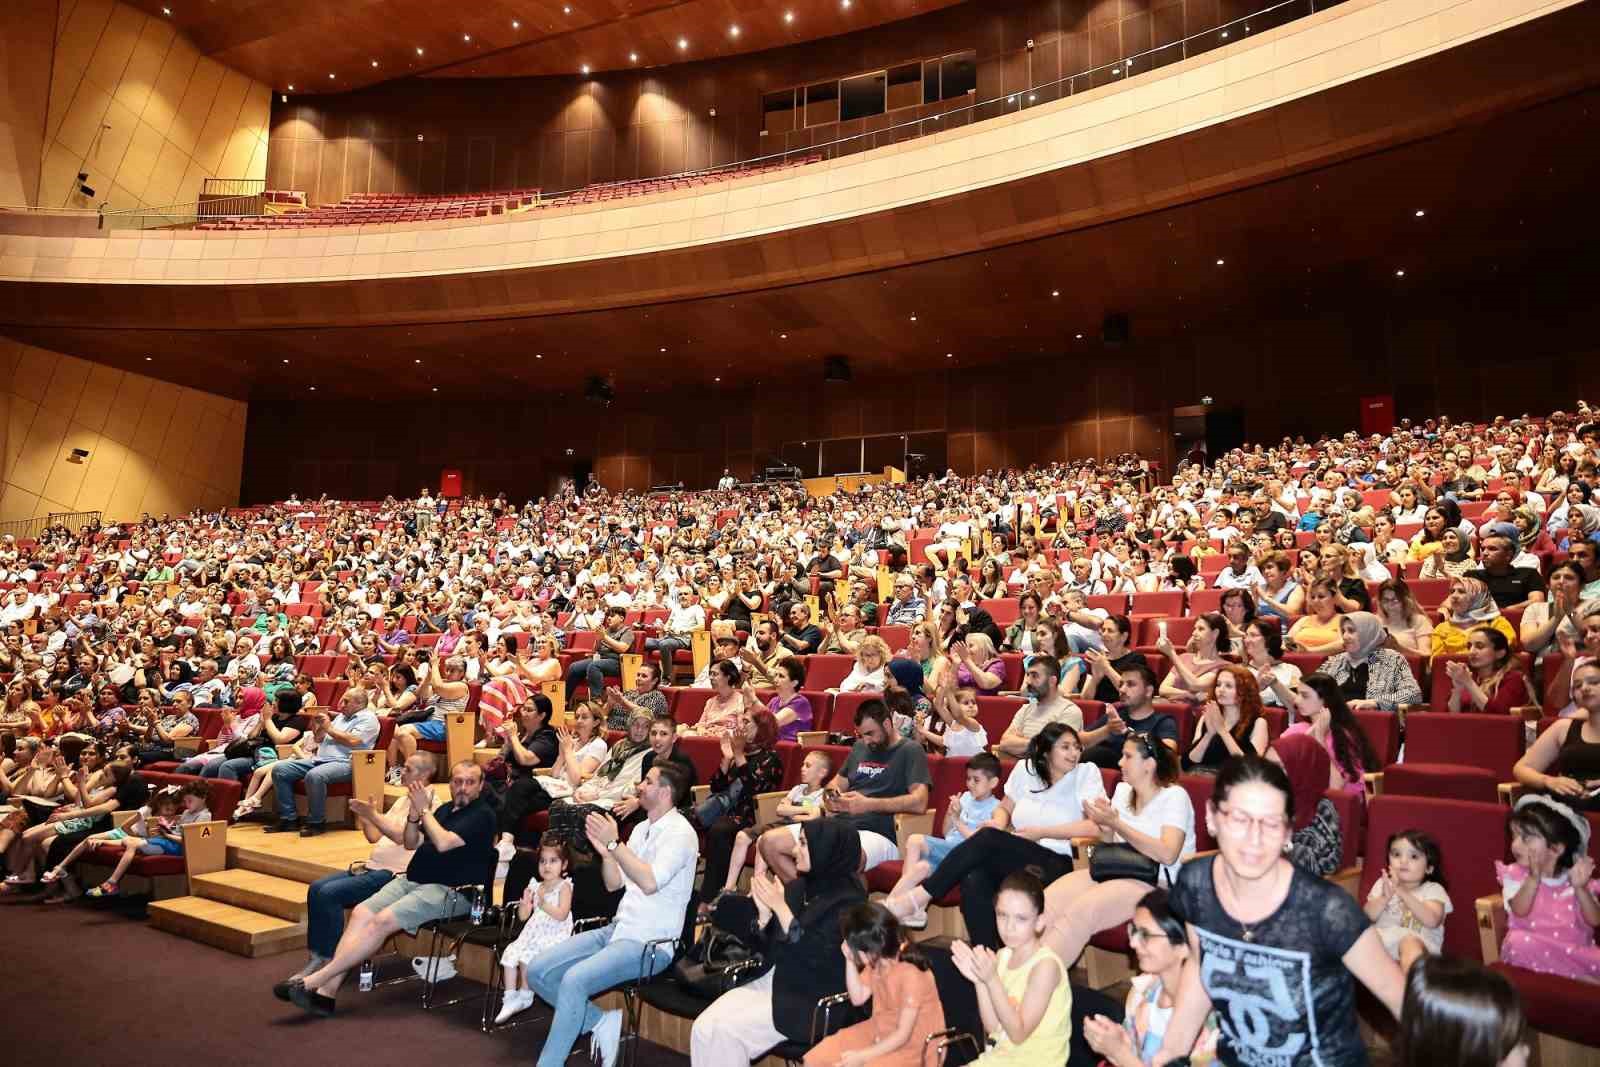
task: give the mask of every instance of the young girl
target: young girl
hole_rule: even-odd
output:
[[[264,745],[258,752],[258,757],[252,777],[244,793],[244,797],[236,807],[232,818],[235,822],[254,814],[267,799],[273,788],[272,772],[275,764],[279,759],[274,750],[270,759],[266,754],[270,749]],[[289,759],[313,759],[327,733],[327,721],[314,717],[313,722],[317,724],[312,730],[301,733],[295,742]]]
[[[1530,1054],[1528,1027],[1518,992],[1506,978],[1473,962],[1442,957],[1429,957],[1408,972],[1396,1048],[1396,1063],[1401,1067],[1428,1067],[1435,1064],[1451,1064],[1457,1067],[1527,1067]]]
[[[998,890],[995,906],[997,926],[1003,946],[997,955],[987,948],[956,941],[952,947],[952,960],[959,971],[975,985],[981,1017],[994,1044],[974,1063],[974,1067],[1030,1067],[1037,1064],[1065,1063],[1070,1052],[1071,1022],[1071,996],[1065,964],[1040,940],[1046,926],[1044,890],[1038,878],[1024,870],[1008,875]]]
[[[1600,904],[1595,895],[1600,883],[1594,880],[1595,863],[1588,857],[1589,827],[1585,819],[1551,797],[1533,794],[1520,799],[1510,820],[1514,864],[1495,863],[1508,916],[1508,931],[1501,947],[1501,958],[1506,964],[1584,981],[1600,982],[1600,948],[1595,944],[1594,929],[1600,925]]]
[[[181,787],[170,785],[158,792],[127,827],[93,835],[79,842],[57,866],[43,876],[43,882],[52,883],[64,877],[73,862],[86,851],[101,844],[122,845],[122,852],[110,876],[99,886],[89,889],[86,895],[95,898],[118,895],[121,878],[138,855],[183,855],[182,826],[211,820],[207,806],[210,784],[202,780],[190,782]]]
[[[822,804],[825,785],[832,775],[832,760],[826,753],[814,751],[806,755],[801,768],[801,782],[791,789],[776,809],[780,824],[786,824],[798,843],[802,823],[823,815]],[[736,837],[724,890],[734,893],[751,846],[773,825],[759,825],[741,830]],[[767,870],[759,849],[756,854],[754,877],[760,877]]]
[[[971,756],[987,751],[989,742],[986,730],[978,717],[978,693],[976,688],[969,686],[956,687],[953,673],[946,675],[946,685],[937,695],[933,705],[939,723],[930,720],[928,726],[936,729],[918,727],[917,732],[921,741],[932,751],[942,750],[945,755],[953,757]]]
[[[871,1018],[830,1035],[805,1055],[804,1067],[920,1067],[926,1039],[945,1030],[945,1018],[934,977],[926,961],[903,937],[898,921],[881,904],[865,903],[855,906],[844,916],[842,952],[845,960],[845,984],[851,1003],[858,1007],[872,1001]]]
[[[1386,845],[1388,866],[1373,885],[1365,905],[1365,913],[1374,923],[1385,949],[1400,963],[1402,971],[1409,972],[1418,957],[1442,953],[1445,919],[1453,910],[1441,868],[1441,853],[1437,841],[1421,830],[1409,829],[1391,835]]]
[[[573,924],[571,913],[573,886],[569,873],[571,859],[565,843],[546,843],[541,845],[538,866],[539,882],[537,887],[530,883],[519,900],[518,916],[525,924],[519,935],[502,953],[505,982],[501,1010],[494,1021],[501,1025],[533,1004],[535,997],[527,982],[525,966],[529,960],[570,936]]]

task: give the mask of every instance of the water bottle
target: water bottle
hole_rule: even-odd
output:
[[[363,962],[359,971],[359,991],[364,992],[369,992],[373,989],[375,968],[373,963],[370,959]]]
[[[470,916],[471,923],[475,926],[481,923],[484,913],[485,906],[482,893],[475,893],[471,909]]]

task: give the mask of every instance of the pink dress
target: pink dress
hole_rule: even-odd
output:
[[[1577,903],[1575,890],[1564,876],[1558,880],[1546,880],[1540,886],[1528,915],[1520,917],[1508,911],[1508,930],[1501,948],[1501,962],[1531,970],[1579,980],[1600,981],[1600,945],[1596,945],[1594,929],[1585,922]],[[1496,871],[1507,903],[1527,878],[1529,872],[1521,865],[1496,862]],[[1594,879],[1587,885],[1591,894],[1600,891],[1600,879]]]
[[[1360,762],[1358,753],[1352,753],[1352,757],[1356,763],[1356,776],[1347,780],[1343,790],[1359,800],[1365,800],[1365,787],[1364,776],[1366,769]],[[1311,724],[1302,721],[1289,726],[1283,732],[1283,736],[1299,734],[1311,734]],[[1339,767],[1341,774],[1345,772],[1339,765],[1333,735],[1330,733],[1323,743],[1334,766]]]

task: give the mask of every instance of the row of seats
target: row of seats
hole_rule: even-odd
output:
[[[472,218],[504,214],[538,204],[540,190],[534,188],[454,196],[394,196],[383,194],[353,194],[338,203],[289,213],[201,222],[196,228],[204,230],[254,230],[401,223]]]

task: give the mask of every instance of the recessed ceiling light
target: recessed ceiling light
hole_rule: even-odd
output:
[[[787,339],[787,333],[780,333],[780,339]]]
[[[420,365],[422,361],[421,361],[419,357],[418,359],[414,359],[414,363],[418,365]]]
[[[150,362],[153,361],[153,357],[146,356],[145,359],[146,362]]]
[[[542,353],[536,353],[536,357],[534,358],[542,360]]]
[[[729,30],[730,36],[737,38],[740,34],[740,28],[736,25],[732,25]]]
[[[287,365],[290,361],[290,360],[286,358],[282,360],[282,363]]]
[[[720,383],[721,379],[720,377],[714,377],[714,382],[716,382]]]
[[[582,64],[580,68],[581,73],[584,75],[588,75],[590,71],[590,67],[586,64]]]
[[[1398,269],[1394,272],[1396,277],[1404,277],[1406,273],[1404,269]]]
[[[563,13],[571,15],[571,7],[564,4],[563,9]]]
[[[792,23],[794,20],[794,15],[792,11],[786,11],[783,16],[785,23]]]
[[[685,38],[679,37],[677,44],[678,48],[681,50],[687,49],[688,43]]]
[[[1225,265],[1225,260],[1219,257],[1216,261],[1216,266],[1221,266]]]
[[[375,59],[371,61],[371,67],[377,68],[379,64]]]
[[[638,55],[634,52],[630,52],[629,57],[630,62],[638,62]]]
[[[418,56],[422,56],[424,53],[424,49],[421,47],[417,47],[415,51]]]
[[[520,29],[520,20],[513,19],[511,23],[513,29]]]
[[[312,385],[308,387],[310,391],[316,391],[316,385]]]
[[[841,0],[841,9],[848,10],[851,6],[851,0]]]
[[[1061,296],[1059,290],[1052,290],[1050,295],[1054,298]]]
[[[1085,336],[1081,333],[1077,333],[1075,336],[1077,340],[1082,340]]]
[[[331,80],[335,79],[335,74],[330,72],[327,77]]]
[[[666,353],[667,349],[664,347],[662,347],[658,350],[662,353]]]
[[[164,15],[170,17],[172,14],[172,10],[168,7],[163,6],[162,11]]]
[[[439,391],[437,386],[433,387],[432,388],[432,392],[438,393],[437,392]]]
[[[910,315],[910,321],[914,322],[917,321],[917,317],[914,313]]]
[[[296,87],[292,84],[289,84],[287,87],[289,91],[293,91]]]
[[[1425,216],[1425,209],[1418,209],[1414,212],[1414,216],[1419,218]]]
[[[463,33],[463,42],[470,42],[472,39],[470,33]]]
[[[950,359],[948,358],[953,358],[953,353],[951,353],[947,352],[945,358]]]

